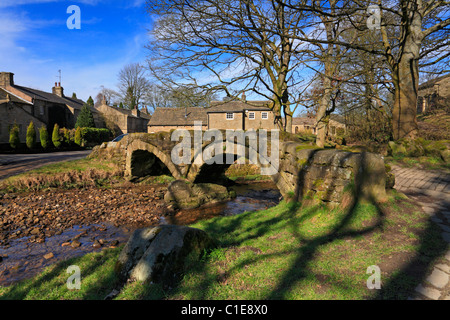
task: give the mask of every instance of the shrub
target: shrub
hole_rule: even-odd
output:
[[[109,129],[101,128],[81,128],[81,136],[83,141],[88,144],[101,144],[101,143],[109,141],[111,133]]]
[[[63,128],[62,131],[62,135],[64,143],[68,146],[70,146],[72,143],[71,137],[70,130],[66,128]]]
[[[78,126],[75,132],[74,139],[75,144],[79,145],[80,147],[82,143],[82,141],[81,128],[79,127]]]
[[[39,130],[40,136],[40,140],[42,148],[44,149],[48,148],[49,144],[49,135],[46,126],[42,126]]]
[[[10,145],[13,149],[17,149],[20,145],[19,128],[20,127],[16,124],[14,124],[12,128],[10,130],[10,138],[9,143],[10,141]]]
[[[59,132],[59,125],[57,124],[55,124],[52,135],[52,139],[53,145],[57,148],[59,148],[61,145],[61,138]]]
[[[34,123],[31,121],[27,129],[26,138],[26,144],[29,149],[33,149],[35,147],[36,143],[36,133]]]

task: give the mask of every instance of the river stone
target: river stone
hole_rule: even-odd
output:
[[[231,199],[233,197],[233,193],[228,191],[226,187],[221,185],[209,183],[194,183],[183,180],[175,180],[168,185],[168,190],[164,196],[165,202],[172,206],[184,209],[189,209],[196,208],[205,204],[211,204]]]
[[[170,225],[162,225],[137,230],[133,233],[121,252],[116,263],[115,270],[122,280],[130,279],[146,282],[160,283],[165,286],[174,286],[179,280],[184,271],[187,264],[198,260],[204,250],[212,245],[213,241],[206,232],[191,227]]]

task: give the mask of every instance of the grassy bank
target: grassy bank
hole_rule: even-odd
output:
[[[302,208],[298,203],[281,203],[275,207],[257,212],[249,212],[230,217],[220,217],[196,223],[193,227],[203,229],[217,240],[219,246],[204,254],[199,263],[189,266],[180,284],[171,290],[164,290],[158,285],[132,282],[125,285],[116,299],[338,299],[406,299],[423,278],[429,267],[446,249],[441,240],[439,230],[420,209],[393,190],[388,201],[384,203],[359,204],[346,210],[329,210],[323,207]],[[4,288],[0,288],[0,299],[103,299],[118,283],[113,270],[120,248],[90,254],[51,266],[46,271],[32,279]],[[369,290],[365,284],[369,276],[366,272],[370,265],[378,265],[381,270],[382,290]],[[78,265],[81,270],[81,290],[68,290],[65,283],[70,275],[65,272],[70,265]]]
[[[106,186],[118,181],[122,180],[123,172],[114,162],[110,161],[90,159],[79,159],[46,165],[42,167],[14,176],[8,178],[0,182],[0,193],[35,191],[50,188],[66,188],[64,189],[76,188]]]

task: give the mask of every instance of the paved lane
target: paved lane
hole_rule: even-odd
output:
[[[48,164],[71,160],[81,159],[84,158],[91,153],[90,149],[85,151],[79,151],[57,152],[51,153],[29,154],[0,154],[0,180],[34,169],[41,167]]]

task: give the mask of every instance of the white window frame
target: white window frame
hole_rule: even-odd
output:
[[[261,115],[261,119],[266,120],[268,119],[268,112],[262,112]]]
[[[256,113],[254,112],[249,112],[249,114],[248,119],[251,120],[255,120],[256,118]]]
[[[227,112],[226,115],[226,120],[234,120],[234,113],[232,112]],[[231,116],[231,117],[228,116],[232,115]]]

